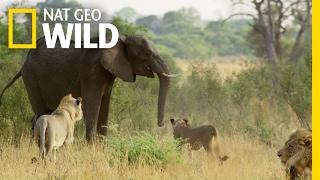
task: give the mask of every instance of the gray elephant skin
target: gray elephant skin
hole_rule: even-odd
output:
[[[37,48],[29,50],[24,63],[21,69],[11,81],[4,88],[0,95],[0,101],[6,89],[9,87],[21,76],[25,85],[32,108],[36,115],[41,115],[50,113],[56,109],[61,98],[67,94],[72,93],[74,97],[83,97],[83,109],[86,126],[86,137],[88,141],[92,141],[96,134],[106,135],[107,131],[110,98],[115,78],[118,77],[124,81],[129,82],[134,82],[137,75],[153,78],[155,73],[158,77],[160,85],[159,88],[157,121],[158,126],[163,126],[163,122],[166,98],[169,87],[170,76],[168,68],[162,59],[151,47],[149,42],[143,36],[129,36],[125,38],[119,38],[118,42],[113,48],[107,49],[94,49],[74,48],[74,42],[71,43],[70,48],[66,49],[60,48],[60,44],[51,49],[47,48],[43,37],[37,40]],[[98,42],[98,39],[91,39],[91,42]]]

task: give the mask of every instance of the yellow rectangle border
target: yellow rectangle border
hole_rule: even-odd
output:
[[[313,139],[312,148],[312,180],[320,180],[320,141],[319,143],[320,135],[320,88],[319,84],[320,78],[320,58],[319,37],[320,30],[319,21],[320,17],[319,12],[320,8],[320,4],[318,0],[313,0],[312,14],[312,70],[312,130]]]
[[[37,9],[30,9],[21,8],[17,9],[9,9],[8,12],[8,48],[36,48],[36,19]],[[14,13],[25,13],[23,14],[31,13],[32,17],[32,27],[31,25],[32,33],[32,40],[31,44],[14,44],[13,39],[13,25],[14,25],[13,21],[13,17]]]

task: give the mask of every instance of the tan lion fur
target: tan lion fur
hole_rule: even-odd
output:
[[[300,128],[298,129],[292,133],[289,138],[284,145],[278,152],[278,156],[283,164],[286,166],[288,177],[289,175],[290,179],[295,179],[299,177],[304,177],[309,176],[311,175],[312,167],[312,132],[310,129]]]
[[[45,115],[41,116],[36,120],[34,130],[34,139],[38,144],[40,151],[39,156],[43,158],[50,156],[55,162],[56,158],[56,150],[61,146],[65,144],[68,145],[72,143],[74,139],[73,135],[74,131],[74,126],[75,122],[81,120],[83,116],[82,107],[82,98],[74,99],[70,93],[62,98],[58,107],[53,113],[49,115]]]
[[[214,152],[220,164],[224,161],[225,161],[230,157],[226,156],[221,156],[220,152],[220,148],[218,138],[218,133],[216,129],[216,128],[211,125],[207,125],[193,128],[188,124],[188,120],[186,119],[170,119],[172,125],[174,138],[176,139],[181,138],[183,142],[183,144],[189,144],[191,148],[191,150],[199,150],[202,146],[206,151],[210,157]]]

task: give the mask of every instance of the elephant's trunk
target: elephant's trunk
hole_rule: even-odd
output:
[[[159,86],[158,106],[158,112],[157,116],[158,120],[158,126],[160,127],[164,125],[163,121],[164,117],[165,106],[166,98],[168,92],[169,86],[170,81],[169,78],[161,74],[158,74],[159,80],[160,85]]]
[[[164,125],[163,121],[164,117],[165,105],[170,82],[170,78],[167,76],[169,73],[168,67],[166,65],[163,61],[159,56],[156,56],[154,60],[154,64],[152,65],[152,69],[157,75],[159,79],[159,86],[158,105],[158,112],[157,116],[158,122],[158,126],[160,127]]]

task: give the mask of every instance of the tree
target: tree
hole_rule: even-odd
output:
[[[113,23],[117,28],[121,36],[122,35],[144,35],[149,36],[148,34],[148,30],[144,26],[136,25],[127,21],[128,20],[124,20],[120,17],[114,17],[112,21],[112,25]]]
[[[136,11],[136,10],[130,7],[125,7],[123,8],[117,12],[113,14],[116,15],[114,16],[120,17],[125,20],[126,20],[131,23],[135,22],[136,20],[139,16],[139,15]]]
[[[295,20],[295,22],[297,22],[299,26],[299,30],[296,37],[295,42],[292,48],[290,55],[290,59],[295,60],[297,60],[300,56],[302,54],[301,51],[301,43],[303,36],[308,30],[309,33],[307,34],[311,34],[311,27],[312,23],[311,22],[312,16],[311,11],[312,7],[311,0],[305,0],[303,1],[301,0],[297,2],[302,2],[300,3],[295,4],[296,7],[292,10],[292,15],[294,16]]]
[[[159,33],[159,29],[161,28],[161,19],[154,15],[149,15],[151,16],[147,16],[139,18],[136,20],[136,24],[141,25],[147,27],[152,31],[156,33]]]
[[[238,15],[243,15],[251,17],[253,20],[252,26],[253,32],[260,35],[263,41],[263,44],[266,56],[269,63],[274,64],[278,63],[280,61],[282,54],[282,37],[286,31],[286,29],[290,24],[290,18],[294,17],[293,18],[298,21],[300,25],[300,29],[298,33],[294,44],[292,47],[290,58],[296,58],[299,47],[300,49],[301,38],[303,34],[311,25],[311,0],[260,0],[240,1],[236,0],[235,4],[246,5],[252,5],[254,8],[255,14],[247,13],[237,13],[230,16],[226,20]]]
[[[227,23],[223,23],[221,20],[208,22],[208,23],[204,30],[205,40],[211,44],[216,52],[218,56],[235,55],[245,55],[249,56],[253,54],[253,52],[247,42],[246,35],[250,29],[250,27],[248,24],[248,20],[244,19],[237,20],[232,20]]]

